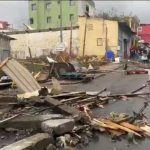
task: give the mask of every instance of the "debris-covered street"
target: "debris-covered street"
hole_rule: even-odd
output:
[[[3,1],[0,1],[0,150],[101,150],[144,150],[149,149],[150,144],[150,24],[149,13],[150,1],[107,1],[85,0],[53,0]]]
[[[149,121],[149,112],[148,99],[149,95],[148,74],[134,74],[129,75],[125,74],[130,70],[144,70],[139,68],[139,64],[128,63],[127,70],[124,71],[124,62],[115,64],[110,63],[105,65],[100,66],[100,70],[103,70],[103,73],[94,73],[95,79],[92,80],[85,83],[78,83],[74,82],[74,84],[64,80],[63,84],[55,79],[52,79],[52,86],[50,81],[41,84],[41,86],[46,87],[56,94],[50,96],[46,96],[48,91],[45,93],[44,88],[39,91],[40,97],[35,92],[27,94],[21,94],[20,96],[18,89],[6,89],[2,92],[7,94],[2,94],[6,100],[1,101],[1,115],[3,119],[0,123],[1,131],[1,147],[28,137],[30,142],[35,138],[37,138],[36,143],[44,146],[42,143],[43,139],[47,143],[51,143],[50,147],[66,148],[68,146],[73,149],[99,149],[99,144],[105,149],[128,149],[147,141],[146,136],[144,139],[140,133],[144,131],[147,136],[149,135],[149,129],[143,125]],[[10,59],[3,64],[2,69],[6,70],[6,64],[9,66],[13,61],[19,67],[20,64]],[[127,122],[127,120],[133,122],[140,120],[140,127],[134,125]],[[26,88],[19,84],[22,80],[15,79],[18,84],[22,89],[26,90]],[[20,144],[24,141],[20,141],[17,145],[24,147],[29,147],[25,144]],[[44,131],[46,134],[36,134]],[[15,142],[14,145],[7,146],[15,148]],[[18,99],[14,95],[18,93]],[[112,119],[117,119],[116,121],[109,121]],[[14,75],[17,75],[17,69]],[[23,67],[23,71],[27,73]],[[8,94],[10,90],[12,94]],[[54,140],[50,142],[50,138]],[[40,86],[36,83],[37,87]],[[129,133],[125,136],[126,132]],[[30,76],[29,72],[27,76]],[[122,121],[117,121],[118,119]]]

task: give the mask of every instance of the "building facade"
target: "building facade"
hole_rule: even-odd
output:
[[[138,35],[140,39],[142,42],[143,43],[150,44],[150,24],[141,24],[139,28],[138,29]]]
[[[30,16],[29,20],[30,26],[34,29],[44,29],[53,28],[66,27],[70,27],[72,21],[72,25],[75,26],[78,24],[78,16],[86,16],[84,15],[94,16],[95,12],[95,6],[93,1],[91,0],[84,0],[80,1],[72,0],[42,0],[44,1],[38,0],[30,0],[29,3],[29,16]]]
[[[107,48],[111,49],[117,56],[118,40],[118,22],[116,21],[100,19],[101,18],[90,18],[86,19],[85,17],[80,17],[79,20],[80,29],[79,27],[80,46],[80,56],[82,56],[89,55],[87,56],[95,55],[101,58],[105,56],[106,50]]]
[[[134,39],[133,39],[135,34],[132,30],[128,25],[126,22],[120,22],[118,23],[119,25],[119,31],[118,35],[119,33],[118,40],[119,45],[118,52],[118,56],[122,58],[128,58],[129,54],[130,56],[130,51],[129,51],[132,45],[132,43]]]
[[[50,51],[51,53],[59,43],[60,37],[60,33],[59,29],[55,29],[51,30],[47,29],[42,29],[44,30],[33,30],[28,32],[22,31],[11,32],[7,32],[7,34],[13,38],[17,39],[12,41],[11,42],[11,53],[14,58],[23,59],[27,59],[25,58],[30,57],[28,48],[30,47],[31,53],[32,53],[32,57],[37,57],[50,55]],[[72,31],[72,51],[75,51],[76,54],[79,49],[79,32],[78,34],[79,30],[78,27],[74,27],[74,28]],[[70,29],[67,29],[63,30],[63,36],[64,42],[67,48],[69,48],[70,44]]]

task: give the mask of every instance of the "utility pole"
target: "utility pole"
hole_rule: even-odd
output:
[[[70,34],[70,55],[71,57],[72,47],[72,21],[71,19],[71,23]]]
[[[63,42],[63,38],[62,27],[62,0],[58,0],[60,1],[60,42],[62,43]]]
[[[85,48],[86,40],[87,28],[87,16],[86,18],[85,25],[84,36],[83,47],[83,51],[82,55],[84,58],[85,54]]]

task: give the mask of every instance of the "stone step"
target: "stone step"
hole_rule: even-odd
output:
[[[45,132],[50,133],[48,134],[52,134],[53,131],[54,133],[54,134],[58,135],[62,135],[62,134],[71,132],[73,130],[74,126],[75,123],[73,119],[53,119],[55,120],[50,120],[42,122],[41,127],[41,129]]]
[[[40,133],[36,134],[32,136],[19,141],[9,145],[0,149],[1,150],[45,150],[47,146],[51,143],[51,139],[49,135],[50,134],[44,133]]]

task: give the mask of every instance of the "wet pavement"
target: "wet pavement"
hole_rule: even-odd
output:
[[[137,89],[142,86],[142,85],[147,83],[148,77],[148,75],[124,75],[123,73],[119,72],[114,72],[102,77],[101,77],[87,84],[74,85],[68,86],[64,86],[63,90],[64,89],[67,91],[94,91],[98,91],[104,89],[102,88],[106,88],[112,93],[110,94],[128,93],[133,91]],[[101,150],[99,149],[106,150],[148,150],[150,146],[150,139],[147,138],[143,140],[139,140],[138,139],[137,144],[133,144],[129,143],[128,142],[127,138],[123,138],[120,140],[122,141],[112,142],[111,137],[110,135],[102,134],[99,135],[99,140],[95,141],[92,141],[88,146],[83,149],[88,150]],[[106,105],[104,109],[100,109],[98,108],[94,110],[93,111],[96,116],[108,116],[112,111],[114,112],[127,113],[132,115],[132,111],[138,112],[139,109],[143,106],[143,102],[146,101],[142,98],[137,97],[135,98],[131,98],[126,101],[121,100],[113,101]],[[148,119],[150,123],[150,106],[146,109],[145,113],[148,118]]]

